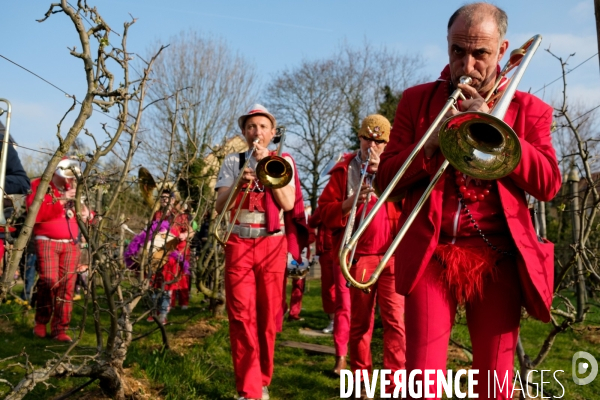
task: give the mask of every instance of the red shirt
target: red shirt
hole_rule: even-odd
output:
[[[36,222],[33,229],[33,236],[45,236],[51,239],[59,240],[63,240],[67,239],[76,240],[79,233],[77,222],[75,217],[67,218],[67,214],[66,205],[63,205],[58,199],[65,196],[62,195],[51,180],[48,190],[54,195],[47,193],[44,197],[36,218]],[[26,197],[26,205],[28,210],[32,203],[40,183],[40,177],[32,181],[31,185],[32,193]]]

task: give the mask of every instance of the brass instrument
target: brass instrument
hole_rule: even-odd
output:
[[[271,155],[264,158],[259,161],[256,167],[256,174],[259,181],[265,186],[274,189],[280,188],[286,186],[291,180],[293,176],[293,170],[289,162],[282,157],[281,157],[283,145],[285,137],[285,132],[286,128],[284,126],[277,128],[277,132],[274,138],[274,143],[279,143],[277,155]]]
[[[155,200],[153,192],[157,187],[156,183],[152,175],[145,167],[141,167],[138,172],[138,185],[143,198],[147,205],[152,209],[154,206]]]
[[[256,145],[259,141],[259,138],[253,141],[253,146],[248,156],[247,156],[244,164],[240,170],[234,182],[221,212],[217,217],[215,224],[214,233],[216,240],[224,246],[225,246],[233,230],[234,224],[233,222],[227,227],[224,238],[219,237],[219,229],[222,223],[223,217],[227,214],[228,210],[238,191],[245,169],[248,168],[250,161],[256,149]],[[252,185],[248,184],[245,190],[239,205],[236,210],[232,221],[236,221],[241,211],[241,208],[249,192]]]
[[[6,103],[6,109],[0,108],[0,115],[6,114],[6,121],[4,137],[1,150],[0,167],[0,193],[3,202],[6,193],[5,189],[6,175],[6,167],[8,156],[8,150],[10,134],[10,124],[12,107],[10,102],[6,99],[0,97],[0,102]],[[6,218],[4,214],[4,209],[0,214],[0,225],[4,226],[6,232],[8,230],[6,226],[7,222]]]
[[[352,235],[354,226],[355,224],[356,212],[358,205],[359,194],[368,174],[367,171],[371,156],[371,148],[369,148],[367,158],[364,162],[361,170],[360,179],[356,190],[356,194],[350,211],[349,218],[346,225],[343,238],[342,244],[340,247],[339,257],[342,257],[342,249],[349,241]],[[364,205],[359,222],[359,226],[362,224],[366,215],[366,211],[369,198],[369,197],[364,201]],[[352,263],[355,254],[356,246],[354,246],[348,262]],[[370,180],[369,185],[373,182]]]
[[[490,180],[497,179],[507,175],[518,165],[521,155],[521,149],[517,135],[507,124],[502,121],[524,72],[541,42],[541,35],[535,35],[520,48],[512,52],[506,66],[502,70],[490,94],[485,97],[489,100],[501,80],[509,71],[518,66],[489,114],[478,112],[466,112],[457,114],[445,120],[439,130],[440,149],[446,159],[429,184],[385,254],[380,263],[367,282],[359,283],[350,276],[347,260],[348,253],[355,247],[359,239],[396,186],[412,162],[441,122],[447,111],[455,105],[459,97],[465,98],[460,89],[456,89],[429,128],[415,147],[358,229],[340,253],[340,263],[344,276],[350,285],[367,292],[376,281],[413,222],[418,213],[445,171],[450,164],[462,173],[477,178]],[[460,77],[462,84],[470,84],[470,77]]]

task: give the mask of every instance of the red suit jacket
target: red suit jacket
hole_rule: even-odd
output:
[[[337,258],[346,224],[350,216],[343,216],[342,209],[342,203],[347,197],[347,185],[348,167],[350,163],[355,157],[357,153],[345,154],[344,158],[333,167],[330,173],[330,179],[318,200],[318,209],[320,209],[321,220],[323,224],[332,231],[333,250],[336,252],[335,260],[335,264],[339,266],[339,261]],[[400,208],[398,204],[392,203],[386,203],[386,206],[390,223],[391,233],[395,234],[399,229],[398,221],[400,220]],[[379,167],[378,171],[382,171]]]
[[[551,141],[552,108],[532,95],[517,91],[503,120],[518,134],[522,150],[522,158],[516,169],[509,175],[497,181],[500,199],[509,230],[518,252],[517,259],[520,280],[526,308],[530,315],[545,322],[551,320],[549,311],[553,296],[554,264],[553,243],[539,241],[532,224],[527,204],[525,192],[542,201],[548,201],[554,197],[561,185],[561,175]],[[382,155],[376,183],[379,188],[385,188],[421,138],[446,102],[450,92],[449,70],[447,66],[438,81],[416,86],[405,91],[398,106],[389,143]],[[398,248],[396,254],[396,288],[401,295],[409,295],[422,275],[437,245],[440,234],[444,179],[455,179],[447,173],[435,187]],[[408,169],[392,194],[405,196],[400,224],[405,221],[444,159],[439,150],[427,161],[422,150]]]

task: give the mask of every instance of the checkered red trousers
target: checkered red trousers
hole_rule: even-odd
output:
[[[39,278],[37,285],[37,300],[35,320],[37,324],[46,324],[51,321],[51,336],[53,337],[67,330],[69,326],[73,306],[72,301],[76,279],[76,269],[80,256],[80,250],[78,245],[71,243],[54,242],[49,240],[36,240],[37,263]]]

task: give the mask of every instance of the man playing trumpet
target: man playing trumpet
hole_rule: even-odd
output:
[[[242,399],[269,399],[268,387],[273,373],[273,362],[277,317],[282,305],[284,277],[288,250],[296,259],[300,259],[297,237],[290,236],[295,232],[295,221],[305,220],[304,209],[299,182],[292,157],[284,156],[291,167],[292,178],[285,186],[278,188],[267,187],[257,179],[255,170],[258,162],[271,154],[267,147],[276,134],[276,119],[261,104],[257,104],[238,119],[239,126],[250,149],[248,153],[230,154],[224,159],[215,188],[218,193],[215,210],[220,214],[232,208],[232,216],[239,205],[241,210],[237,219],[229,222],[234,225],[225,247],[225,278],[226,298],[233,363],[235,374],[236,388]],[[242,205],[243,192],[242,185],[250,185],[248,194]],[[241,184],[234,185],[237,174],[241,174]],[[226,205],[232,191],[235,200]],[[247,167],[240,171],[247,162]]]

